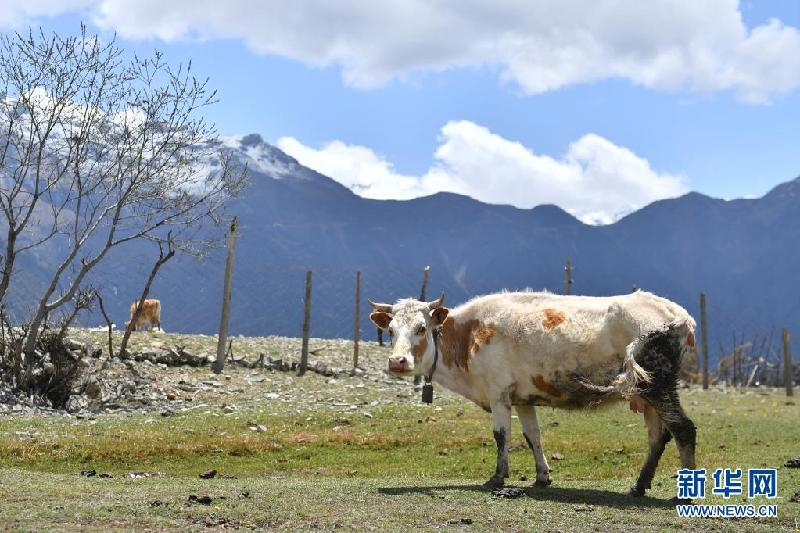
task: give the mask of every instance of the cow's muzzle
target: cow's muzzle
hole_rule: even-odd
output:
[[[393,373],[398,374],[407,374],[412,372],[413,368],[409,360],[406,356],[391,356],[388,361],[388,370]]]

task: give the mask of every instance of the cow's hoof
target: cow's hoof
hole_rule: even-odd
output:
[[[630,488],[630,495],[631,495],[635,497],[642,497],[645,495],[645,491],[646,489],[637,485],[635,485]]]
[[[534,486],[539,487],[546,487],[552,484],[552,480],[549,475],[550,474],[546,474],[542,477],[541,477],[537,475],[534,485]]]
[[[483,489],[492,490],[503,487],[505,483],[503,476],[493,476],[482,485]]]

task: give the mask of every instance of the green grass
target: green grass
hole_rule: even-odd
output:
[[[787,501],[800,487],[800,471],[782,467],[786,459],[800,455],[800,411],[779,392],[753,393],[685,391],[681,399],[699,429],[698,467],[778,467],[779,481],[778,520],[688,520],[678,518],[670,498],[675,495],[674,471],[678,468],[677,450],[669,444],[648,498],[636,499],[626,496],[646,453],[646,433],[641,415],[633,415],[624,404],[592,412],[539,409],[546,455],[559,452],[565,459],[552,462],[554,485],[513,501],[496,498],[477,488],[493,472],[495,455],[488,414],[450,394],[438,394],[435,406],[424,406],[402,385],[380,393],[356,386],[364,381],[347,377],[335,384],[361,406],[391,396],[395,403],[336,411],[329,406],[252,401],[229,415],[214,405],[165,417],[157,415],[102,415],[95,420],[53,416],[0,420],[0,527],[27,530],[88,528],[98,530],[227,527],[335,528],[406,530],[442,526],[479,529],[570,530],[669,530],[679,526],[705,530],[793,530],[800,515],[800,504]],[[536,473],[515,419],[509,486],[528,486]],[[291,379],[282,386],[301,385],[308,396],[332,388],[331,382],[315,374]],[[218,499],[209,507],[186,503],[189,494],[207,494]],[[89,468],[114,475],[111,479],[83,478],[78,473]],[[212,467],[228,478],[200,481],[198,474]],[[130,479],[127,474],[138,470],[160,474],[156,477]],[[447,523],[462,518],[472,519],[472,525]],[[263,433],[250,430],[253,423],[267,427]],[[408,398],[396,398],[398,389],[408,392]],[[724,503],[715,496],[706,503]],[[741,497],[725,503],[741,503]],[[250,498],[238,497],[245,490]]]

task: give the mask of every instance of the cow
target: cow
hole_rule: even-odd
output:
[[[160,300],[154,299],[145,299],[143,305],[140,316],[131,329],[133,331],[144,329],[145,323],[149,323],[151,333],[156,326],[161,332],[161,324],[160,320],[161,308]],[[125,328],[127,329],[133,320],[139,301],[137,300],[132,303],[130,307],[130,320],[125,322]]]
[[[535,486],[546,486],[552,483],[549,466],[543,450],[536,406],[573,409],[603,406],[615,401],[629,400],[631,410],[643,413],[648,434],[649,452],[635,484],[629,489],[633,496],[643,496],[650,485],[663,450],[672,436],[676,442],[683,468],[695,469],[696,427],[681,407],[677,390],[678,373],[684,348],[694,345],[695,322],[683,307],[645,291],[610,297],[569,296],[532,292],[506,292],[478,297],[451,310],[443,306],[444,294],[437,300],[428,303],[406,298],[391,304],[369,302],[374,310],[369,317],[378,327],[391,334],[392,346],[387,368],[392,374],[423,376],[428,385],[432,380],[472,401],[491,414],[497,451],[496,471],[483,486],[490,489],[502,487],[508,475],[508,452],[512,407],[516,410],[536,467]]]

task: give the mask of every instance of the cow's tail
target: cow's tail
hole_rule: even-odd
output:
[[[649,372],[638,362],[649,360],[645,352],[653,350],[664,351],[660,355],[667,358],[669,367],[679,368],[682,352],[681,345],[694,334],[694,320],[690,317],[677,319],[660,329],[639,336],[627,346],[620,373],[616,377],[609,385],[596,385],[584,379],[576,379],[584,389],[599,397],[605,397],[615,395],[620,395],[627,399],[641,391],[652,380],[651,371],[663,371],[664,369],[651,368]]]
[[[652,380],[651,372],[670,372],[669,368],[679,369],[683,353],[682,347],[689,342],[693,343],[695,323],[689,315],[673,320],[662,328],[640,336],[628,345],[623,365],[623,371],[618,378],[617,391],[627,398],[638,392]],[[650,368],[654,365],[651,357],[643,351],[657,351],[664,368]],[[643,368],[639,362],[650,363],[648,370]]]
[[[626,353],[623,361],[622,372],[615,381],[615,390],[625,398],[629,398],[638,391],[641,384],[650,382],[651,376],[636,360],[637,355],[641,352],[649,337],[648,335],[642,335],[638,337],[626,347]]]

